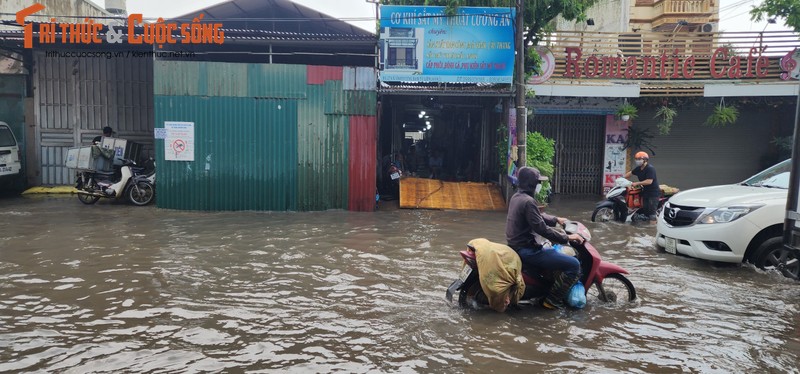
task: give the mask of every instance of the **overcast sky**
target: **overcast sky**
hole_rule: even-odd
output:
[[[295,2],[329,15],[355,24],[369,31],[374,32],[375,5],[362,0],[292,0]],[[750,21],[749,10],[755,5],[760,4],[761,0],[720,0],[720,31],[760,31],[764,30],[773,31],[789,29],[785,25],[783,20],[778,20],[777,24],[755,23]],[[142,13],[145,18],[172,17],[192,12],[227,0],[127,0],[128,13]],[[89,0],[103,6],[105,0]]]

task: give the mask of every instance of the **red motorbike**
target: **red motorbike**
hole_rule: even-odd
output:
[[[574,248],[574,255],[580,261],[581,267],[580,281],[586,289],[587,301],[595,298],[601,301],[613,303],[620,302],[633,302],[636,298],[636,292],[632,282],[623,274],[628,274],[627,270],[612,263],[602,261],[599,253],[595,247],[590,243],[591,235],[589,231],[583,224],[573,221],[568,221],[564,226],[564,231],[569,234],[574,233],[580,234],[585,240],[582,244],[573,244],[570,248]],[[468,246],[467,250],[460,251],[464,263],[459,277],[447,288],[446,297],[451,304],[456,300],[459,306],[465,308],[481,309],[489,307],[488,300],[481,287],[479,279],[475,249]],[[553,283],[552,275],[538,272],[523,265],[522,273],[525,284],[525,292],[520,301],[536,305],[547,295]]]

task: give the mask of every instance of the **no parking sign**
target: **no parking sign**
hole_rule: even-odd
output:
[[[165,151],[165,160],[170,161],[194,161],[194,122],[165,122],[164,127],[166,131],[166,135],[164,139]]]

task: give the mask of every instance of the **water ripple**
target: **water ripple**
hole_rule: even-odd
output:
[[[627,306],[607,306],[593,300],[584,310],[554,312],[530,306],[500,314],[490,311],[465,311],[444,302],[444,289],[458,276],[461,260],[458,253],[472,237],[503,241],[503,212],[416,211],[408,210],[375,213],[327,212],[322,213],[184,212],[101,203],[88,207],[70,199],[21,200],[0,211],[0,328],[0,371],[84,373],[89,372],[279,372],[416,373],[532,372],[617,373],[684,372],[797,372],[796,363],[800,355],[800,303],[796,284],[746,265],[719,265],[665,254],[654,247],[654,228],[617,224],[589,223],[595,245],[606,259],[629,269],[641,299]],[[549,206],[550,213],[574,217],[589,217],[594,200]],[[42,226],[42,222],[62,222],[67,215],[74,223]],[[106,230],[96,230],[112,219],[118,224]]]

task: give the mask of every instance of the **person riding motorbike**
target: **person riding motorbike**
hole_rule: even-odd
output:
[[[541,182],[548,180],[547,176],[542,176],[538,169],[531,167],[524,167],[519,170],[517,179],[518,183],[517,192],[510,198],[506,226],[506,235],[507,245],[516,251],[525,267],[554,272],[554,282],[547,297],[542,301],[542,305],[549,309],[555,309],[562,308],[571,287],[579,280],[580,272],[580,263],[577,258],[563,254],[552,247],[551,243],[565,244],[570,241],[583,242],[583,238],[578,234],[566,234],[555,229],[556,224],[564,224],[568,219],[542,213],[534,196],[543,188]]]
[[[643,205],[639,212],[639,216],[637,220],[654,223],[657,217],[658,203],[661,192],[658,182],[655,168],[649,162],[649,156],[646,152],[640,151],[634,155],[636,167],[623,176],[628,179],[632,175],[636,175],[639,181],[632,184],[633,187],[642,186],[642,191],[641,195],[643,200]]]

